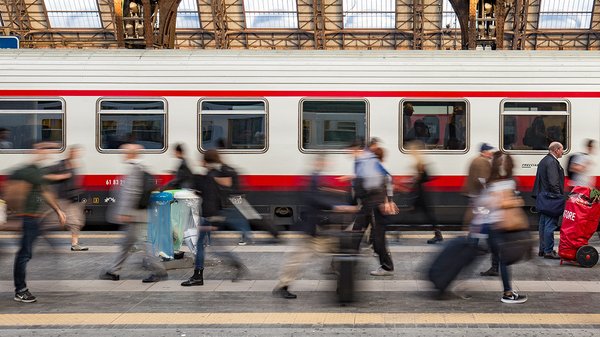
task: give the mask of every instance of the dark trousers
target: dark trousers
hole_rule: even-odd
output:
[[[382,268],[386,270],[390,271],[394,270],[394,265],[390,254],[387,248],[386,235],[386,226],[384,217],[377,206],[366,206],[365,209],[366,214],[371,217],[372,232],[373,248],[376,254],[378,254],[380,263]]]
[[[491,246],[490,245],[492,256],[499,257],[500,246],[503,241],[503,236],[501,232],[491,229],[489,235]],[[500,257],[498,260],[501,277],[503,283],[504,291],[506,292],[512,290],[510,283],[510,274],[507,266]]]
[[[15,292],[21,292],[27,290],[26,280],[26,268],[27,264],[32,257],[33,243],[40,233],[39,224],[39,219],[37,218],[25,216],[23,219],[23,231],[19,250],[15,258],[14,268],[13,270],[14,276]]]

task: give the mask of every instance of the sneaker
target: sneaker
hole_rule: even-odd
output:
[[[428,244],[433,244],[444,241],[443,240],[443,236],[440,234],[435,234],[434,237],[428,240],[427,241]]]
[[[105,273],[100,275],[100,279],[105,280],[119,281],[120,277],[118,274],[111,273],[109,272],[105,272]]]
[[[545,253],[544,256],[545,259],[560,259],[560,257],[555,250],[550,253]]]
[[[240,240],[238,243],[239,246],[243,246],[247,245],[247,242],[243,240]]]
[[[510,295],[506,295],[505,293],[501,299],[501,302],[511,304],[519,304],[523,303],[527,301],[527,296],[525,295],[520,295],[516,292],[512,291]]]
[[[497,268],[491,267],[486,271],[484,272],[480,272],[480,275],[483,276],[499,276],[499,273]]]
[[[36,301],[36,297],[31,294],[28,290],[26,290],[24,291],[15,293],[15,295],[14,300],[18,302],[29,303],[37,302]]]
[[[297,295],[292,293],[288,291],[288,287],[286,286],[282,286],[284,287],[278,287],[274,289],[273,290],[272,292],[273,296],[288,299],[296,299],[297,297]]]
[[[168,275],[166,274],[162,275],[152,274],[142,280],[143,283],[153,283],[168,279]]]
[[[78,244],[74,245],[71,246],[71,251],[87,251],[90,249],[87,247],[85,247]]]
[[[370,272],[370,275],[375,276],[392,276],[394,273],[392,269],[392,271],[386,270],[381,267],[380,266],[377,270],[373,271]]]
[[[188,280],[181,283],[181,286],[187,287],[192,286],[202,286],[204,283],[202,278],[198,278],[190,277]]]

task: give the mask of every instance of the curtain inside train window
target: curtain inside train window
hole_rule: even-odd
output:
[[[541,0],[538,23],[540,29],[590,29],[592,20],[592,16],[594,5],[594,0]]]
[[[97,0],[45,0],[44,3],[49,22],[51,28],[94,28],[98,29],[102,27],[101,19]]]
[[[49,142],[56,143],[58,148],[64,148],[65,138],[64,118],[65,112],[64,103],[62,100],[44,99],[35,100],[7,99],[2,99],[0,102],[0,152],[26,152],[33,149],[34,144],[42,142]]]
[[[548,151],[549,144],[555,141],[560,142],[567,152],[570,146],[569,135],[569,126],[570,108],[568,102],[562,101],[505,101],[502,105],[501,120],[502,149],[506,151]]]
[[[447,100],[406,100],[401,103],[401,116],[400,120],[401,128],[401,148],[404,150],[408,148],[408,143],[413,142],[419,142],[423,143],[426,150],[452,151],[458,151],[463,152],[467,150],[468,140],[468,121],[469,115],[467,102],[463,100],[459,101]]]
[[[167,116],[166,105],[163,100],[133,100],[129,99],[121,100],[114,100],[102,100],[99,102],[98,117],[98,128],[97,143],[98,147],[101,151],[110,150],[117,150],[123,145],[129,143],[134,143],[143,146],[145,150],[156,151],[164,151],[166,148],[166,124]]]
[[[275,29],[279,28],[284,29],[298,29],[298,17],[297,0],[243,0],[246,28],[255,29]]]
[[[366,139],[367,107],[367,102],[363,100],[304,100],[301,107],[302,121],[302,149],[307,150],[340,150],[345,149],[354,143],[363,143]]]
[[[210,149],[230,150],[238,152],[241,151],[262,152],[267,149],[267,105],[265,101],[261,100],[204,100],[200,102],[199,133],[199,147],[202,151]]]
[[[394,29],[396,26],[396,1],[392,0],[343,0],[343,27],[346,29]]]

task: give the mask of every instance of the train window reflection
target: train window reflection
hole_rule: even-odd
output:
[[[568,136],[569,110],[567,102],[520,102],[504,102],[502,110],[502,149],[508,151],[529,151],[534,150],[547,151],[548,147],[551,142],[557,141],[562,143],[565,149],[569,149],[569,134]]]
[[[302,128],[302,148],[309,150],[329,150],[344,149],[351,145],[354,141],[364,141],[366,138],[366,124],[367,102],[363,100],[305,100],[301,102]]]
[[[130,100],[104,100],[99,102],[100,109],[98,114],[99,142],[98,146],[100,150],[118,150],[123,144],[134,143],[141,145],[147,150],[164,150],[166,142],[166,119],[165,102],[161,100],[142,100],[138,101]]]
[[[205,101],[200,102],[200,116],[199,120],[200,126],[199,144],[201,150],[213,149],[232,150],[258,150],[262,151],[266,149],[266,141],[267,119],[266,102],[261,100],[255,101],[237,101],[233,100]]]
[[[27,151],[33,149],[33,145],[40,142],[53,142],[58,144],[63,148],[64,140],[64,105],[62,100],[25,100],[11,99],[9,100],[0,100],[0,151],[5,152],[14,152]]]
[[[437,101],[407,100],[402,103],[401,133],[402,148],[406,149],[409,142],[417,140],[423,142],[427,150],[455,150],[464,151],[467,149],[468,121],[468,116],[467,105],[465,101]]]

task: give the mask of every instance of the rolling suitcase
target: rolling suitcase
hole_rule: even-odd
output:
[[[473,262],[477,254],[477,249],[475,244],[467,238],[457,238],[448,242],[446,246],[434,260],[429,269],[428,275],[429,279],[440,293],[444,293],[453,280],[455,280],[458,275],[462,270]]]

